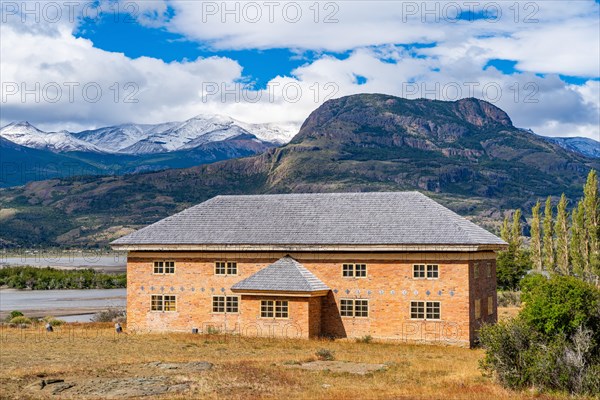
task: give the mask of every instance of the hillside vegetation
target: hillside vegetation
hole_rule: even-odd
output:
[[[408,100],[387,95],[361,94],[328,101],[311,114],[291,143],[256,156],[214,163],[191,168],[117,177],[82,177],[34,182],[20,188],[0,190],[0,221],[3,227],[0,237],[3,246],[102,246],[119,236],[219,194],[241,194],[307,192],[420,190],[463,215],[473,216],[477,223],[502,219],[498,210],[521,207],[529,209],[538,197],[564,193],[571,198],[580,196],[582,185],[589,170],[600,167],[599,161],[570,152],[531,133],[514,127],[506,113],[491,104],[475,99],[465,99],[454,102],[426,100]]]

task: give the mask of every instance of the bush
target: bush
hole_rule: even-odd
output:
[[[10,313],[5,319],[6,322],[10,322],[12,319],[18,317],[23,316],[25,315],[21,312],[16,310],[12,311]]]
[[[45,323],[49,323],[50,325],[54,327],[56,326],[60,326],[66,323],[66,321],[58,319],[52,316],[47,316],[42,319]]]
[[[595,335],[596,342],[600,344],[600,290],[590,284],[573,277],[553,275],[550,279],[538,274],[529,276],[522,281],[522,299],[525,304],[520,314],[523,319],[538,331],[550,337],[558,334],[573,335],[579,327],[591,330]]]
[[[92,322],[120,322],[118,323],[126,322],[126,310],[122,309],[112,308],[107,310],[96,313],[91,319]]]
[[[497,301],[499,307],[519,307],[521,304],[521,293],[514,291],[502,291],[498,292]]]
[[[32,323],[31,319],[21,315],[22,316],[17,316],[13,318],[9,321],[10,324],[16,326],[27,326],[32,324]]]
[[[322,349],[317,350],[315,354],[319,360],[326,361],[332,361],[335,359],[334,354],[335,353],[328,349],[320,348]]]
[[[562,391],[574,394],[597,394],[600,390],[600,343],[597,339],[600,329],[600,290],[586,283],[571,277],[555,276],[549,279],[537,274],[522,281],[524,307],[517,318],[494,325],[484,325],[480,331],[480,341],[486,350],[486,355],[479,365],[487,375],[494,375],[503,386],[513,389],[522,389],[528,387],[535,387],[541,390]]]
[[[359,343],[371,343],[373,339],[371,335],[366,335],[360,338],[356,338],[356,342]]]

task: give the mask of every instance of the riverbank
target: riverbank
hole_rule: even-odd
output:
[[[111,308],[126,308],[126,288],[119,289],[93,289],[71,290],[48,290],[40,291],[5,289],[0,289],[0,319],[4,319],[14,310],[20,311],[28,317],[44,317],[50,315],[58,318],[68,316],[83,316],[76,321],[90,320],[86,316]],[[75,321],[71,317],[70,321]]]

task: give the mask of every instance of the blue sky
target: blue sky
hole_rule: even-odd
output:
[[[301,124],[308,114],[329,98],[365,92],[380,92],[412,98],[423,97],[446,100],[472,96],[487,100],[508,112],[516,125],[549,136],[600,137],[600,8],[598,0],[563,2],[414,2],[410,1],[278,2],[272,10],[262,2],[217,2],[174,0],[129,1],[95,0],[91,3],[79,3],[70,19],[63,8],[60,18],[36,18],[2,5],[0,66],[3,72],[2,81],[10,86],[5,92],[1,124],[24,118],[46,129],[82,129],[127,122],[152,123],[186,119],[202,113],[224,113],[244,121]],[[41,92],[40,100],[22,90],[39,87]],[[90,87],[101,92],[97,99],[82,91]],[[39,0],[40,9],[61,3]],[[68,96],[68,85],[77,84],[73,99]]]

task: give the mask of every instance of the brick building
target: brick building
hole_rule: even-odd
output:
[[[113,249],[128,251],[127,328],[142,331],[210,331],[247,335],[297,337],[360,337],[369,335],[377,339],[437,342],[469,346],[475,342],[480,323],[497,321],[495,251],[507,248],[502,240],[418,192],[301,194],[241,196],[218,196],[112,242]]]

